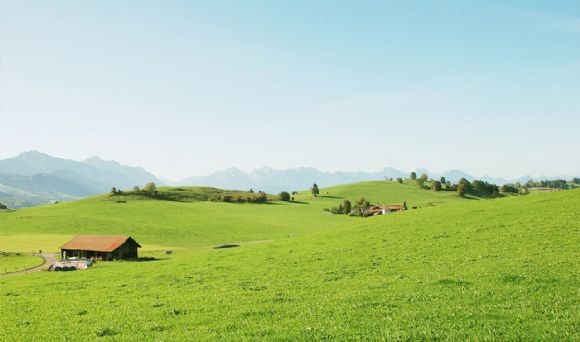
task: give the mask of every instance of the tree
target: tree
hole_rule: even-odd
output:
[[[576,177],[572,179],[572,183],[576,184],[580,184],[580,178],[576,178]]]
[[[250,188],[249,193],[254,193],[254,191],[255,190],[251,189]]]
[[[266,203],[267,201],[267,194],[264,192],[260,191],[256,201],[259,203]]]
[[[146,183],[143,189],[147,192],[151,194],[154,194],[156,191],[156,184],[153,182],[148,182],[150,183]]]
[[[2,203],[0,203],[0,210],[4,210],[9,208],[8,207]]]
[[[441,182],[439,181],[433,181],[432,186],[432,190],[438,192],[436,191],[441,191],[442,189]]]
[[[446,190],[448,190],[448,191],[452,189],[452,185],[450,181],[447,181],[446,184]]]
[[[401,184],[403,183],[403,179],[401,178],[397,178],[396,181]]]
[[[497,198],[499,197],[499,193],[498,193],[497,189],[494,189],[491,195],[492,198]]]
[[[111,195],[112,193],[113,195],[117,193],[117,191],[116,187],[112,187],[111,191]]]
[[[458,195],[461,197],[465,197],[465,183],[458,183],[457,187]]]
[[[421,176],[421,180],[425,181],[424,182],[428,180],[428,175],[425,173],[424,172]]]
[[[442,184],[446,184],[446,179],[443,175],[440,179],[440,183]]]
[[[407,210],[407,208],[408,210],[407,205],[405,200],[403,203],[403,210]]]
[[[315,183],[314,183],[311,189],[311,191],[313,195],[313,196],[318,197],[319,193],[319,189],[317,184]]]
[[[290,197],[291,198],[289,193],[285,191],[281,191],[279,195],[279,199],[282,201],[290,201]]]
[[[424,184],[425,181],[421,178],[417,179],[416,178],[417,185],[421,188],[423,188]]]
[[[134,192],[140,192],[141,191],[139,187],[140,186],[134,186],[133,189]]]
[[[529,194],[529,190],[527,186],[523,186],[520,190],[520,195],[527,195]]]
[[[346,199],[345,199],[343,203],[343,207],[344,213],[348,215],[350,214],[352,209],[352,205],[350,201]]]
[[[416,172],[411,172],[410,177],[412,180],[416,180],[417,179],[417,175]]]

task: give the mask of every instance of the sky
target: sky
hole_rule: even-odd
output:
[[[526,175],[580,175],[580,3],[576,1],[300,1],[142,1],[56,1],[0,0],[0,160],[34,149],[55,156],[78,160],[94,156],[142,167],[160,177],[177,180],[235,166],[247,171],[267,165],[279,169],[310,166],[326,171],[351,170],[376,171],[388,166],[408,171],[423,167],[435,172],[458,168],[477,176],[518,177]]]

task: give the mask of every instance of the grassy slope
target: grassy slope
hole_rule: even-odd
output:
[[[131,235],[143,244],[177,247],[198,247],[224,243],[283,238],[289,234],[302,234],[341,223],[361,220],[358,218],[321,214],[323,208],[338,205],[343,199],[324,196],[346,197],[355,200],[363,194],[373,201],[401,203],[405,199],[409,205],[424,205],[429,202],[438,204],[461,200],[453,193],[438,193],[392,182],[367,182],[351,185],[322,189],[323,197],[314,199],[310,194],[302,193],[296,198],[302,203],[277,202],[266,204],[195,202],[190,203],[134,198],[130,196],[100,196],[73,202],[19,210],[12,212],[0,213],[0,237],[0,250],[55,250],[74,234],[124,234]],[[38,234],[47,235],[45,240],[38,243]],[[120,197],[128,203],[115,203]]]
[[[0,306],[6,314],[0,318],[0,339],[91,339],[102,335],[125,340],[268,338],[272,339],[355,338],[378,339],[524,339],[578,340],[578,261],[580,191],[570,191],[487,201],[460,201],[446,205],[366,219],[335,218],[340,221],[325,221],[326,227],[299,234],[295,238],[279,237],[272,243],[245,245],[241,248],[227,250],[185,249],[164,260],[138,263],[100,263],[91,271],[70,273],[41,273],[0,279]],[[264,206],[265,210],[273,208],[303,208],[295,204],[284,206]],[[267,213],[271,219],[286,210]],[[69,317],[55,323],[51,317]],[[259,213],[258,222],[266,219]]]
[[[34,267],[43,264],[44,260],[40,257],[31,255],[24,255],[9,254],[5,255],[0,255],[0,274],[18,271]]]

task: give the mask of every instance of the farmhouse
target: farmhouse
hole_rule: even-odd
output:
[[[396,212],[404,210],[404,206],[398,205],[383,205],[379,207],[382,209],[382,214],[386,214],[394,212]]]
[[[370,216],[382,215],[390,213],[404,210],[404,206],[398,205],[374,205],[367,208],[367,215]]]
[[[129,236],[110,236],[88,235],[80,235],[73,238],[73,239],[61,247],[61,255],[63,259],[74,257],[105,260],[118,259],[130,259],[138,257],[138,253],[137,248],[142,248],[134,239]]]

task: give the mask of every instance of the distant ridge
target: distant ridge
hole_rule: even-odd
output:
[[[123,165],[115,161],[105,161],[98,157],[90,157],[83,161],[77,161],[54,157],[37,151],[29,151],[12,158],[0,160],[0,201],[12,208],[25,207],[46,204],[55,201],[66,201],[108,192],[113,186],[122,189],[129,189],[136,185],[141,186],[148,182],[154,182],[158,185],[193,186],[208,186],[233,190],[260,190],[270,193],[309,189],[314,182],[323,187],[366,181],[402,178],[409,177],[410,173],[388,167],[377,172],[349,171],[325,172],[312,167],[303,167],[280,170],[265,166],[248,173],[234,167],[212,173],[206,176],[191,177],[177,182],[162,180],[142,168]],[[447,181],[456,182],[462,177],[469,180],[478,179],[499,185],[518,182],[524,183],[531,179],[571,179],[572,175],[552,177],[546,176],[536,177],[526,176],[516,179],[495,178],[490,176],[475,177],[461,170],[454,169],[441,173],[433,173],[426,169],[422,168],[415,171],[419,177],[423,173],[434,179],[445,177]]]
[[[128,188],[151,181],[161,184],[163,183],[152,174],[139,167],[124,166],[114,161],[105,161],[97,157],[90,157],[83,162],[53,157],[37,151],[22,152],[16,157],[0,160],[0,201],[12,208],[40,205],[56,201],[64,201],[98,194],[109,191],[114,186],[120,188]]]

